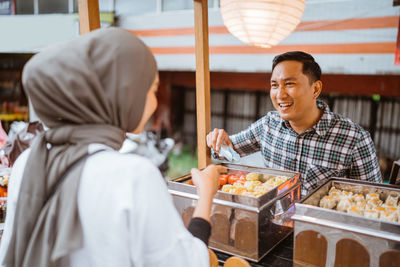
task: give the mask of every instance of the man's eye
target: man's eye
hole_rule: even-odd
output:
[[[271,84],[271,88],[276,88],[278,86],[275,84]]]
[[[292,86],[296,83],[290,82],[285,83],[286,86]]]

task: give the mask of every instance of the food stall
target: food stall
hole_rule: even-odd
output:
[[[296,203],[295,215],[291,218],[295,221],[294,234],[294,266],[300,266],[312,265],[317,266],[400,266],[400,228],[398,200],[400,196],[400,188],[396,186],[372,183],[339,178],[331,178],[312,192],[300,203]]]
[[[240,177],[231,184],[221,184],[221,190],[215,195],[212,217],[213,232],[210,241],[210,247],[216,250],[221,263],[231,255],[236,255],[251,261],[253,266],[338,266],[400,266],[399,210],[397,206],[400,190],[394,186],[388,186],[337,179],[333,179],[318,188],[306,198],[300,201],[300,174],[264,168],[251,168],[247,166],[228,164],[228,177]],[[203,168],[211,163],[210,152],[206,145],[206,135],[210,130],[210,91],[207,1],[194,0],[196,71],[197,134],[198,142],[198,167]],[[198,197],[194,186],[190,184],[190,174],[168,182],[168,187],[178,210],[186,225],[191,217]],[[98,0],[79,0],[80,30],[82,34],[100,27],[98,4]],[[242,194],[239,185],[251,187],[251,195]],[[363,217],[366,205],[369,205],[374,214]],[[376,218],[376,213],[383,213],[387,221],[381,221]],[[364,204],[362,213],[359,206],[351,206],[352,202]],[[274,257],[287,259],[284,263],[273,260]],[[386,215],[389,208],[396,209]],[[294,236],[289,236],[293,231],[294,219]],[[340,196],[337,200],[333,194]],[[335,206],[338,210],[332,210]]]
[[[214,197],[211,218],[212,231],[209,243],[209,247],[221,252],[242,257],[254,262],[259,261],[280,242],[292,232],[293,224],[290,218],[294,211],[294,203],[300,201],[300,174],[292,172],[281,171],[272,169],[251,167],[235,164],[224,164],[228,169],[228,173],[220,176],[220,189]],[[174,200],[175,205],[186,226],[188,226],[198,199],[195,186],[190,183],[191,174],[168,181],[168,189]]]

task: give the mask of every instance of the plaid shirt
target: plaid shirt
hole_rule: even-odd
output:
[[[282,120],[277,111],[272,111],[241,132],[230,137],[236,151],[242,156],[250,154],[261,150],[265,165],[270,168],[293,171],[301,173],[303,182],[302,195],[305,195],[318,186],[319,182],[331,177],[343,177],[374,182],[382,182],[382,178],[376,155],[374,145],[369,133],[349,119],[330,111],[329,107],[324,102],[317,100],[317,106],[324,111],[322,117],[318,123],[304,133],[298,134],[293,130],[288,121]]]

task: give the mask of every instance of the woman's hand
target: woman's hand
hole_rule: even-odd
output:
[[[210,165],[201,171],[197,169],[191,169],[192,180],[197,189],[199,199],[192,217],[199,217],[204,219],[210,222],[210,215],[212,204],[212,200],[219,187],[219,178],[221,173],[225,173],[227,171],[226,167],[218,165]]]
[[[220,148],[223,143],[225,143],[231,147],[233,148],[233,146],[229,137],[228,133],[223,129],[218,129],[216,128],[206,136],[207,145],[209,148],[213,148],[215,151],[219,153]]]
[[[210,165],[201,171],[195,168],[191,170],[192,180],[197,189],[199,197],[213,197],[217,191],[219,186],[219,182],[220,174],[227,171],[226,167],[219,165]]]

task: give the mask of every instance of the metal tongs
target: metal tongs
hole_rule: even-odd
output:
[[[221,146],[220,148],[220,152],[218,154],[215,150],[211,149],[212,154],[214,158],[219,159],[225,159],[230,162],[240,161],[240,155],[232,148],[224,142]]]

